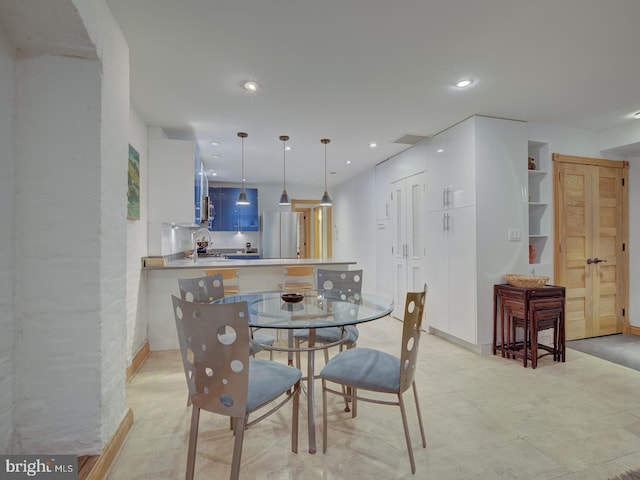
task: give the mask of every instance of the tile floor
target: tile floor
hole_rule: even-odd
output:
[[[301,401],[299,454],[290,452],[290,405],[246,432],[240,477],[246,479],[396,479],[427,478],[435,480],[461,479],[503,480],[523,479],[606,480],[628,470],[640,469],[640,372],[569,349],[566,364],[554,363],[550,357],[540,359],[537,370],[524,369],[519,361],[478,355],[427,333],[422,337],[417,380],[428,446],[422,450],[410,391],[406,396],[417,468],[416,476],[411,475],[398,408],[360,403],[357,417],[352,420],[338,397],[329,397],[329,442],[327,454],[321,454],[321,400],[319,380],[316,389],[316,420],[319,453],[312,455],[307,452],[306,401]],[[153,352],[128,386],[127,400],[134,413],[134,425],[110,473],[107,480],[184,479],[190,411],[186,404],[187,389],[178,351]],[[225,479],[229,476],[232,445],[228,419],[204,412],[201,416],[196,472],[196,479]],[[396,320],[387,318],[361,325],[359,345],[380,348],[394,353],[398,350],[402,324]]]

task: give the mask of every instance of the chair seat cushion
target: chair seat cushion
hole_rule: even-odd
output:
[[[292,387],[301,378],[302,374],[298,369],[273,361],[261,359],[256,359],[250,358],[249,363],[249,383],[247,403],[247,412],[250,412],[274,399]]]
[[[339,341],[342,333],[340,327],[327,327],[316,329],[316,343],[331,343]],[[346,343],[351,344],[355,344],[359,336],[358,328],[352,325],[349,325],[345,327],[348,337]],[[306,328],[302,330],[296,330],[294,333],[294,338],[308,341],[309,336],[309,332]]]
[[[254,355],[259,352],[263,350],[263,347],[260,345],[268,346],[272,346],[275,340],[275,338],[269,335],[260,333],[253,333],[253,338],[254,342],[250,342],[250,355]]]
[[[327,380],[369,390],[393,393],[399,392],[400,386],[400,358],[387,353],[364,347],[358,347],[341,352],[332,358],[319,373],[320,377]]]

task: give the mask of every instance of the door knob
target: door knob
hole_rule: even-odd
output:
[[[596,257],[592,259],[591,258],[587,259],[586,263],[589,264],[597,264],[603,262],[607,262],[607,260],[603,259],[598,259],[600,258]]]

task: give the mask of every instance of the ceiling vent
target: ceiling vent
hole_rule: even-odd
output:
[[[391,143],[410,145],[414,145],[418,143],[423,140],[430,138],[430,136],[428,135],[408,134],[404,134],[396,139],[391,141]]]

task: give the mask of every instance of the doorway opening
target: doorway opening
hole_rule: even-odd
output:
[[[291,201],[292,207],[292,211],[300,213],[299,220],[299,258],[311,258],[328,259],[332,258],[332,206],[321,206],[317,200],[298,200],[294,199]]]

